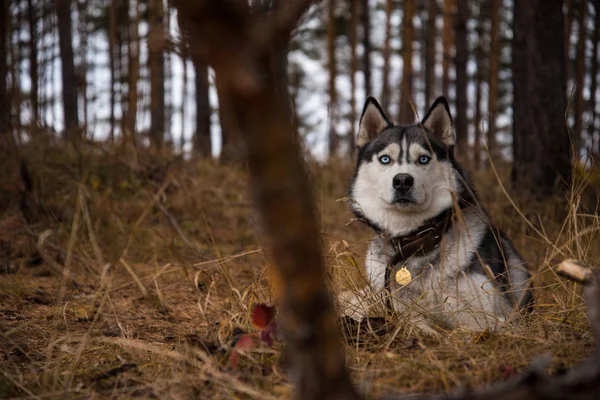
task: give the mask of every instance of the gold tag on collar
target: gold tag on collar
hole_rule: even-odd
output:
[[[397,271],[395,275],[395,279],[397,283],[403,286],[407,285],[412,281],[412,277],[410,271],[405,267],[403,267]]]

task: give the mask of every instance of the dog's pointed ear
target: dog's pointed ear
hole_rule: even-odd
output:
[[[448,103],[446,98],[444,96],[437,98],[426,114],[422,121],[423,126],[447,146],[453,146],[455,143],[452,119],[450,112]]]
[[[360,120],[357,144],[358,148],[362,147],[370,141],[384,129],[392,124],[386,116],[378,102],[372,97],[368,97],[365,104]]]

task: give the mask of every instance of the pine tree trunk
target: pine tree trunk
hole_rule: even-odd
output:
[[[87,91],[88,87],[87,80],[87,75],[88,65],[87,61],[88,39],[88,23],[87,12],[88,2],[78,2],[77,5],[78,9],[79,25],[78,27],[79,31],[80,41],[79,45],[80,63],[79,69],[80,73],[79,80],[79,90],[81,97],[83,124],[83,132],[87,132],[88,120],[88,104]]]
[[[369,0],[361,0],[361,22],[363,29],[362,41],[363,51],[363,63],[362,67],[364,79],[365,92],[366,96],[373,95],[372,89],[371,74],[372,65],[371,60],[371,26]]]
[[[596,108],[597,78],[598,78],[598,45],[600,41],[600,6],[598,2],[592,2],[592,5],[595,11],[595,19],[593,37],[593,43],[591,64],[590,71],[590,110],[591,112],[590,123],[588,127],[588,136],[592,143],[590,150],[600,152],[600,139],[597,138],[596,119],[597,115]]]
[[[569,84],[569,80],[572,76],[571,71],[571,62],[570,58],[571,40],[572,28],[574,17],[574,0],[566,0],[566,9],[564,19],[565,19],[564,40],[564,48],[565,56],[564,54],[565,66],[565,82],[567,87],[570,93],[571,88]]]
[[[5,137],[10,133],[10,111],[10,105],[9,94],[7,86],[8,64],[7,66],[8,55],[7,51],[9,34],[8,28],[9,24],[9,4],[8,0],[1,0],[0,3],[0,110],[4,110],[0,114],[0,145],[2,145],[3,139]]]
[[[587,0],[579,0],[579,15],[578,20],[579,30],[577,46],[576,71],[576,85],[574,111],[574,125],[573,130],[571,133],[573,141],[573,146],[577,154],[578,152],[582,138],[583,128],[584,96],[585,87],[584,86],[585,73],[586,47],[587,39],[586,30]]]
[[[148,62],[149,62],[151,93],[151,119],[150,136],[152,144],[156,148],[162,147],[165,131],[165,89],[164,85],[165,81],[164,50],[165,46],[164,17],[164,10],[162,0],[149,0],[149,17],[150,21],[148,42],[149,54]]]
[[[109,135],[110,141],[114,143],[115,135],[115,120],[116,98],[116,64],[117,42],[116,35],[117,37],[116,5],[116,0],[110,0],[108,20],[108,38],[109,46],[108,50],[109,54],[110,82],[110,103],[109,126]]]
[[[336,4],[335,0],[328,0],[327,27],[327,37],[328,59],[329,81],[328,93],[329,97],[329,129],[328,136],[329,158],[331,159],[337,156],[338,144],[338,135],[337,131],[338,117],[337,90],[336,85],[337,74],[335,49],[336,29]]]
[[[194,137],[194,152],[204,157],[209,158],[212,154],[212,146],[210,124],[211,114],[209,98],[208,68],[197,56],[193,56],[193,60],[195,71],[195,85],[196,107],[196,131]]]
[[[27,14],[29,29],[29,59],[30,67],[29,72],[31,84],[30,96],[33,124],[36,125],[39,123],[39,90],[38,63],[37,40],[37,23],[38,19],[36,11],[32,3],[32,0],[27,0]]]
[[[569,181],[571,174],[571,153],[568,133],[564,121],[564,114],[566,105],[564,49],[555,43],[563,43],[564,22],[562,11],[563,0],[516,0],[514,9],[513,68],[514,101],[513,108],[513,150],[514,158],[512,174],[512,180],[519,189],[529,188],[539,197],[551,196],[562,181]]]
[[[356,81],[357,65],[358,63],[356,51],[357,41],[357,29],[360,9],[359,8],[359,0],[351,0],[351,19],[349,37],[351,55],[350,66],[350,84],[351,88],[350,105],[351,108],[350,113],[350,121],[349,146],[349,151],[350,155],[354,154],[356,146],[356,136],[357,134],[356,127],[358,123],[356,93]]]
[[[383,53],[383,63],[382,80],[381,97],[380,95],[381,104],[384,110],[389,110],[390,102],[390,84],[389,80],[390,70],[391,44],[391,19],[393,8],[393,0],[386,0],[386,6],[385,35]]]
[[[482,130],[481,124],[482,122],[482,109],[481,105],[482,99],[482,86],[484,79],[484,73],[483,66],[485,65],[484,38],[484,16],[482,3],[479,4],[479,18],[477,22],[477,43],[475,59],[477,66],[475,87],[476,93],[475,103],[474,126],[475,137],[474,140],[474,156],[473,163],[475,168],[481,168]]]
[[[133,140],[136,131],[137,109],[138,95],[137,90],[139,74],[140,64],[139,54],[140,44],[138,28],[140,20],[138,0],[133,0],[132,5],[133,20],[129,22],[128,47],[128,77],[127,112],[125,118],[125,130],[123,135]]]
[[[435,97],[435,77],[436,55],[436,51],[435,51],[437,31],[436,26],[436,22],[438,10],[437,0],[429,0],[428,9],[428,16],[426,28],[425,49],[425,101],[426,107],[432,104]]]
[[[415,13],[416,5],[414,0],[407,0],[405,4],[403,20],[402,54],[403,64],[403,74],[401,82],[400,95],[400,104],[398,118],[398,123],[410,123],[414,122],[416,117],[411,104],[413,101],[412,95],[413,85],[413,74],[412,59],[413,53],[412,51],[414,39],[414,29],[413,20]]]
[[[489,66],[489,71],[488,110],[488,123],[487,142],[490,154],[492,157],[497,151],[496,128],[497,105],[498,91],[499,58],[500,46],[500,36],[499,32],[501,0],[492,0],[491,17],[490,45]]]
[[[450,70],[453,58],[452,55],[452,50],[454,43],[454,19],[456,0],[444,0],[443,30],[442,37],[443,42],[442,83],[442,94],[449,97],[450,77]]]
[[[183,153],[185,145],[186,123],[186,105],[188,98],[188,52],[182,48],[187,46],[181,46],[182,76],[182,99],[180,109],[180,122],[181,126],[180,141],[179,145],[181,153]]]
[[[456,111],[455,115],[456,145],[458,150],[464,154],[469,154],[466,152],[468,145],[468,127],[467,112],[468,106],[467,93],[468,87],[467,62],[469,55],[467,40],[468,33],[467,28],[467,24],[469,17],[469,8],[468,0],[457,0],[457,10],[455,27],[456,47],[456,56],[455,60],[456,76]]]
[[[61,62],[62,84],[63,107],[65,131],[65,138],[74,143],[79,142],[80,138],[78,114],[78,108],[77,77],[75,69],[72,39],[71,4],[71,0],[55,0],[55,8],[58,24],[59,42]]]

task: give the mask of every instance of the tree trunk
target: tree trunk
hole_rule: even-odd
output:
[[[564,43],[563,31],[564,23],[562,11],[563,0],[516,0],[514,9],[513,70],[514,103],[513,108],[513,152],[514,156],[512,179],[515,185],[520,188],[530,188],[535,195],[543,197],[552,195],[561,181],[569,182],[571,175],[571,152],[568,134],[564,119],[564,114],[566,106],[564,50],[555,43]]]
[[[468,155],[466,151],[468,146],[468,124],[467,115],[468,105],[467,94],[468,88],[467,61],[469,57],[469,51],[467,41],[468,33],[467,28],[467,24],[469,17],[469,8],[468,0],[457,0],[457,11],[455,28],[456,46],[456,56],[455,60],[456,76],[456,109],[455,116],[456,144],[458,151]]]
[[[336,33],[336,0],[329,0],[327,10],[327,39],[328,59],[329,81],[328,91],[329,99],[329,127],[328,136],[329,158],[331,159],[337,156],[338,144],[338,135],[337,131],[338,117],[337,90],[336,85],[337,74],[335,49]]]
[[[196,106],[196,131],[194,137],[193,147],[195,153],[207,158],[212,157],[212,147],[210,123],[211,113],[209,98],[208,68],[199,57],[193,55],[193,60],[195,71],[195,84]]]
[[[371,60],[371,26],[369,0],[361,0],[361,22],[363,29],[362,43],[363,49],[363,58],[362,67],[364,80],[365,96],[373,95],[372,89],[371,74],[372,65]]]
[[[386,0],[386,8],[385,33],[383,53],[383,60],[382,83],[381,94],[380,98],[383,109],[387,111],[389,110],[390,102],[390,84],[389,80],[390,70],[391,44],[391,20],[393,9],[393,0]]]
[[[237,120],[236,125],[243,125],[248,152],[251,186],[264,231],[270,240],[268,246],[274,262],[276,275],[282,283],[282,293],[278,295],[279,315],[288,348],[292,375],[296,384],[296,398],[309,399],[357,399],[358,395],[352,386],[347,372],[342,348],[337,333],[335,312],[328,293],[325,265],[319,237],[319,228],[309,181],[303,167],[303,159],[295,140],[289,107],[282,99],[275,80],[268,77],[272,70],[273,48],[275,42],[287,40],[287,32],[277,29],[272,36],[265,32],[274,21],[261,19],[255,20],[242,10],[244,2],[212,2],[208,5],[201,1],[195,14],[190,3],[182,0],[178,6],[180,13],[187,4],[186,13],[198,28],[200,35],[206,42],[208,63],[215,68],[218,86],[234,111],[229,115]],[[308,7],[309,3],[293,3],[298,9],[298,15]],[[240,73],[247,78],[245,86],[238,77]],[[226,9],[233,8],[232,4],[237,4],[237,12]],[[265,43],[254,43],[263,37]],[[274,12],[272,19],[282,14]],[[241,49],[254,49],[247,52]]]
[[[81,96],[83,132],[87,133],[88,121],[88,102],[87,93],[88,89],[87,80],[87,74],[88,66],[87,62],[88,38],[88,19],[87,14],[88,8],[88,2],[77,2],[78,16],[79,22],[78,27],[80,40],[79,47],[80,60],[78,90]]]
[[[488,123],[487,142],[489,151],[491,157],[497,152],[496,129],[497,103],[498,95],[499,56],[500,50],[500,36],[499,32],[501,0],[492,0],[491,15],[490,47],[489,64],[489,71],[488,110]]]
[[[456,0],[444,0],[443,31],[442,35],[443,45],[443,60],[442,67],[443,65],[442,86],[442,94],[449,97],[450,77],[450,69],[453,59],[452,54],[452,50],[454,43],[454,39],[453,35],[454,29],[454,17],[456,5]]]
[[[435,51],[437,31],[436,24],[438,9],[437,0],[429,0],[428,9],[428,16],[426,28],[425,49],[425,101],[426,107],[431,104],[436,96],[435,93],[435,78],[436,56],[436,51]]]
[[[597,114],[596,109],[596,96],[597,88],[598,66],[598,45],[600,41],[600,5],[596,2],[591,2],[595,11],[595,19],[593,37],[592,55],[590,73],[590,110],[591,112],[590,123],[588,127],[588,135],[592,144],[590,150],[600,152],[600,147],[597,148],[596,145],[600,144],[600,139],[596,139],[596,118]]]
[[[117,20],[116,0],[110,0],[108,19],[108,40],[109,46],[108,50],[109,54],[110,82],[110,100],[109,129],[109,138],[112,144],[114,143],[115,135],[115,124],[116,94],[116,70],[117,40]]]
[[[8,58],[7,47],[7,43],[9,36],[9,0],[1,0],[0,3],[0,110],[4,110],[0,114],[0,145],[3,145],[5,141],[3,140],[10,132],[10,106],[9,93],[7,85],[8,66],[7,63]]]
[[[569,79],[571,78],[571,62],[570,58],[571,40],[572,27],[574,18],[574,0],[566,0],[565,24],[564,35],[564,46],[565,74],[565,83],[569,91],[571,90],[569,83]]]
[[[579,29],[577,46],[576,65],[576,85],[574,111],[574,124],[573,131],[571,132],[574,150],[577,155],[582,138],[583,124],[584,100],[584,88],[585,71],[586,49],[587,38],[586,31],[587,0],[579,0],[579,12],[578,21]]]
[[[400,97],[400,104],[398,116],[398,122],[409,124],[415,122],[415,115],[411,104],[413,100],[412,96],[413,82],[412,51],[414,39],[414,30],[413,21],[415,13],[416,5],[414,0],[407,0],[405,4],[403,20],[402,52],[403,66],[403,74],[401,82]]]
[[[149,64],[151,89],[151,103],[150,107],[151,117],[150,137],[152,143],[155,148],[159,148],[163,145],[165,130],[165,76],[164,53],[165,43],[164,20],[164,10],[162,0],[149,0],[149,35],[148,40],[149,56],[148,60]]]
[[[140,20],[138,0],[133,0],[132,5],[133,20],[129,22],[128,47],[128,77],[127,112],[125,118],[125,129],[124,136],[133,140],[136,131],[137,109],[138,94],[137,92],[140,64],[139,54],[140,44],[138,28]]]
[[[475,59],[477,65],[475,86],[476,94],[475,104],[474,127],[475,136],[474,141],[474,155],[473,164],[476,169],[481,167],[482,133],[482,129],[481,125],[482,121],[482,108],[481,104],[482,100],[482,86],[484,78],[485,53],[484,48],[485,44],[484,37],[484,15],[482,2],[479,5],[479,17],[477,23],[477,41]]]
[[[39,122],[39,90],[38,63],[37,40],[37,23],[38,19],[36,11],[32,3],[32,0],[27,0],[27,11],[28,25],[30,38],[29,43],[29,61],[31,86],[30,95],[33,125],[37,125]]]
[[[357,42],[357,29],[360,9],[359,8],[359,0],[351,0],[351,22],[349,26],[350,31],[349,34],[350,50],[351,54],[350,67],[350,84],[351,88],[350,105],[351,108],[350,113],[350,121],[349,146],[349,151],[351,157],[354,154],[356,146],[356,138],[357,132],[355,128],[358,123],[357,111],[356,90],[357,58],[356,50]]]
[[[55,0],[55,9],[58,23],[59,45],[60,49],[62,80],[63,114],[64,112],[65,138],[74,143],[79,142],[81,133],[79,132],[77,78],[74,62],[74,57],[72,41],[71,0]]]

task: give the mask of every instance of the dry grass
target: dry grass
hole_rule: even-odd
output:
[[[237,370],[229,368],[226,355],[237,330],[252,331],[249,316],[253,304],[272,301],[266,271],[269,261],[251,208],[244,170],[206,161],[190,162],[179,160],[166,164],[163,158],[117,149],[88,148],[80,161],[70,150],[36,140],[21,148],[22,155],[28,160],[35,195],[26,199],[37,222],[26,224],[16,211],[17,197],[23,188],[15,175],[18,167],[12,158],[4,160],[0,180],[6,182],[0,204],[7,207],[0,220],[0,268],[4,268],[0,277],[0,398],[272,398],[290,393],[280,346],[259,349],[244,356]],[[509,376],[525,368],[534,356],[552,354],[551,369],[558,371],[589,355],[593,347],[577,286],[558,279],[551,269],[566,256],[597,264],[600,223],[597,215],[582,211],[579,200],[582,189],[579,185],[567,200],[558,198],[541,203],[523,196],[517,188],[508,189],[505,167],[496,166],[499,172],[485,171],[474,175],[481,199],[497,224],[506,231],[528,262],[534,277],[537,305],[533,315],[497,333],[441,332],[439,337],[419,340],[399,316],[386,315],[387,333],[346,333],[346,351],[355,380],[373,396],[387,393],[448,390],[461,386],[478,386]],[[323,229],[323,244],[334,288],[363,285],[360,268],[370,231],[356,222],[342,201],[352,169],[347,164],[312,168]]]

